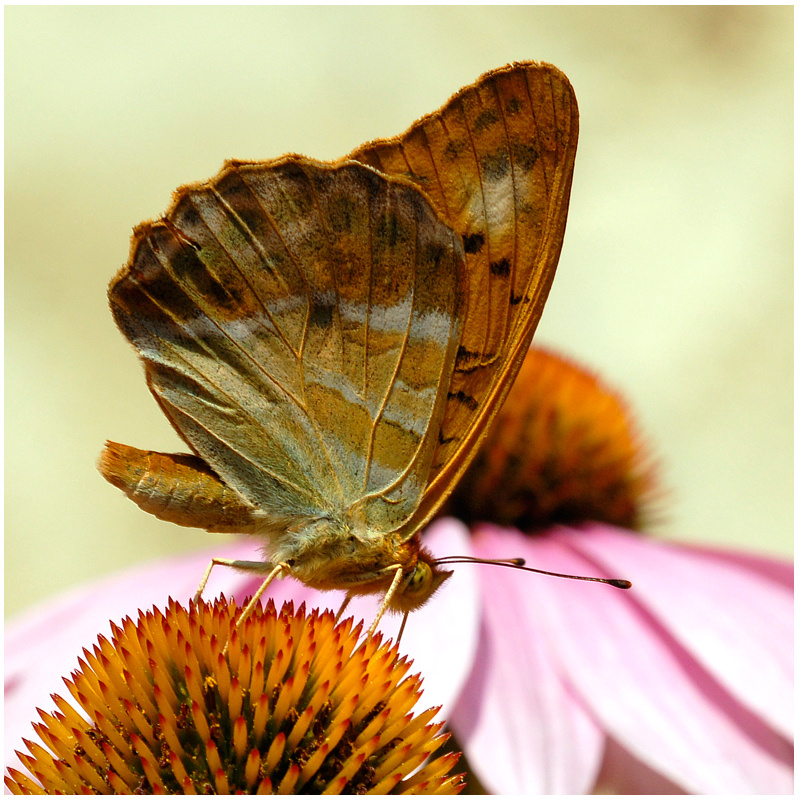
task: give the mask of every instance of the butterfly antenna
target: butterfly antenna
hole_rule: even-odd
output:
[[[603,583],[621,589],[629,589],[632,585],[630,581],[621,579],[612,579],[566,574],[548,571],[525,566],[525,560],[521,558],[497,559],[484,559],[467,556],[452,556],[438,559],[434,562],[437,566],[464,563],[484,564],[502,566],[555,577]]]

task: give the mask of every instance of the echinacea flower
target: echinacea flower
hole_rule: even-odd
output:
[[[460,564],[432,601],[408,619],[401,646],[425,677],[425,702],[440,706],[474,772],[487,791],[499,793],[673,792],[774,794],[792,792],[792,651],[793,574],[790,563],[717,548],[680,545],[645,537],[632,529],[647,519],[648,502],[658,495],[651,469],[620,401],[598,382],[560,359],[533,351],[540,368],[523,370],[480,455],[468,509],[461,490],[449,508],[465,519],[442,518],[429,527],[424,542],[436,556],[468,555],[480,558],[524,557],[531,567],[571,574],[630,579],[634,588],[626,591],[596,584],[541,577],[506,568]],[[14,688],[6,697],[6,742],[16,747],[45,691],[58,691],[55,665],[108,619],[160,600],[163,593],[191,597],[210,556],[195,556],[138,570],[72,594],[66,603],[31,613],[17,623],[6,637],[6,673]],[[315,592],[289,579],[268,589],[277,604],[290,599],[337,610],[341,594]],[[206,594],[222,591],[241,600],[257,588],[259,579],[221,568],[213,574]],[[258,546],[246,541],[213,554],[252,561]],[[358,597],[347,611],[369,621],[377,609],[374,600]],[[383,635],[397,636],[397,617],[381,620]],[[507,472],[508,459],[515,459],[517,474]]]
[[[409,712],[421,694],[419,675],[406,676],[410,664],[398,655],[397,647],[377,636],[362,639],[351,618],[337,625],[331,612],[306,614],[287,603],[278,615],[272,602],[250,615],[240,630],[234,625],[242,610],[233,602],[200,603],[184,608],[173,602],[163,614],[157,608],[113,627],[112,640],[102,637],[66,683],[75,703],[53,696],[57,710],[50,714],[40,711],[42,722],[33,726],[43,743],[27,742],[29,753],[19,756],[37,782],[12,767],[5,783],[13,793],[140,793],[417,794],[457,793],[462,787],[461,777],[447,774],[459,756],[451,752],[422,765],[448,738],[432,720],[435,708],[416,716]]]

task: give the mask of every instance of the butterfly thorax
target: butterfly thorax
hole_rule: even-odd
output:
[[[284,563],[289,565],[292,576],[319,590],[345,590],[353,594],[386,594],[399,569],[403,571],[399,585],[390,605],[396,611],[407,611],[417,608],[427,601],[451,573],[437,569],[431,554],[420,545],[418,536],[404,537],[398,533],[373,530],[346,512],[339,515],[310,518],[284,526],[282,531],[271,529],[268,536],[267,556],[273,564]]]

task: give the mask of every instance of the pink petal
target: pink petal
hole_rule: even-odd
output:
[[[791,590],[794,588],[794,564],[790,559],[785,560],[753,553],[722,548],[683,543],[677,544],[675,546],[687,551],[719,561],[739,566],[746,570],[760,575]]]
[[[673,636],[740,701],[789,739],[793,739],[793,705],[789,700],[793,695],[793,592],[741,566],[722,562],[688,548],[650,539],[611,527],[598,525],[584,531],[565,531],[555,534],[589,558],[634,582],[636,598],[665,625]]]
[[[594,794],[680,795],[687,793],[685,789],[676,783],[666,778],[635,757],[612,737],[608,737],[603,762]]]
[[[485,787],[495,794],[587,794],[593,789],[602,757],[604,735],[564,684],[534,624],[524,614],[506,570],[486,566],[481,569],[480,576],[483,595],[486,600],[479,649],[472,674],[449,722],[473,769]]]
[[[737,704],[728,705],[729,696],[646,614],[639,607],[634,594],[600,585],[514,573],[505,578],[516,585],[520,606],[530,619],[541,619],[541,630],[557,666],[601,723],[632,754],[691,792],[758,793],[784,793],[792,789],[791,761],[786,762],[788,743],[765,739],[759,729],[755,736],[745,727]],[[530,537],[485,526],[473,540],[473,549],[482,555],[523,554],[531,566],[574,574],[593,574],[593,565],[553,536]],[[751,717],[747,721],[758,726],[759,720]]]

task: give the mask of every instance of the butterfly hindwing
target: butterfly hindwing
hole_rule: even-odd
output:
[[[282,517],[326,515],[360,501],[372,523],[397,527],[415,510],[426,485],[460,335],[464,276],[462,243],[416,188],[403,179],[385,177],[358,163],[326,165],[297,156],[269,163],[231,162],[213,181],[179,189],[173,206],[164,219],[141,226],[135,231],[131,260],[112,283],[109,297],[117,322],[144,360],[150,388],[174,426],[191,447],[231,487],[264,513]]]

